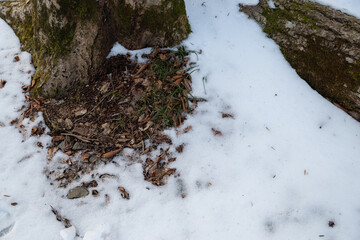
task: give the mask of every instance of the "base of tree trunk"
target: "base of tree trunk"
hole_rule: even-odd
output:
[[[270,7],[267,0],[260,0],[259,4],[255,6],[246,6],[240,5],[240,9],[250,17],[258,22],[266,33],[271,38],[279,45],[284,56],[291,65],[297,72],[309,85],[323,96],[336,104],[360,122],[360,20],[354,17],[320,4],[308,1],[300,0],[272,0],[275,4],[275,8]]]
[[[66,90],[88,82],[91,77],[95,76],[114,43],[118,42],[129,49],[135,49],[158,46],[158,47],[173,46],[178,44],[187,37],[191,30],[187,19],[184,0],[155,0],[151,1],[129,0],[24,0],[7,2],[0,2],[0,17],[6,20],[13,28],[22,43],[23,49],[32,53],[33,61],[36,71],[32,81],[32,94],[50,97],[60,97]]]

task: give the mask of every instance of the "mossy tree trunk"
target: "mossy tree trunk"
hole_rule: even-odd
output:
[[[279,45],[284,56],[301,77],[309,83],[309,85],[325,97],[339,106],[360,122],[360,20],[354,17],[320,4],[311,1],[303,0],[273,0],[275,6],[270,7],[267,0],[260,0],[258,5],[252,6],[248,6],[240,5],[240,9],[253,19],[260,23],[264,31],[271,38]]]
[[[86,82],[94,75],[116,41],[120,42],[124,46],[129,49],[136,49],[155,46],[161,47],[177,45],[190,34],[190,27],[187,19],[184,0],[18,0],[14,1],[0,2],[0,16],[11,25],[22,43],[23,49],[33,53],[33,60],[36,70],[32,83],[32,93],[52,97],[59,96],[67,89]]]

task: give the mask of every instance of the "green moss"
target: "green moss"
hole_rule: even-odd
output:
[[[316,89],[320,94],[337,103],[349,110],[354,110],[358,107],[349,96],[348,90],[356,91],[360,85],[360,69],[358,65],[353,65],[349,64],[345,61],[345,57],[339,57],[336,49],[332,50],[324,46],[324,39],[320,38],[308,37],[308,46],[304,51],[296,50],[289,48],[281,48],[284,55],[287,60],[302,78],[306,80],[312,88]],[[336,40],[339,47],[342,46],[342,40]],[[348,86],[345,89],[344,85]]]
[[[278,8],[271,8],[268,6],[265,7],[262,13],[267,22],[263,23],[264,27],[264,31],[271,37],[275,33],[286,33],[287,31],[285,27],[287,21],[293,22],[291,21],[300,21],[315,29],[317,29],[316,20],[309,16],[309,12],[314,11],[315,8],[314,3],[308,2],[299,3],[297,2],[289,2],[290,6],[290,9],[282,8],[284,9]]]

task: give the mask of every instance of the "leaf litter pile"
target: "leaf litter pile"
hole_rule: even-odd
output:
[[[58,181],[59,187],[65,187],[83,174],[89,174],[100,164],[115,163],[111,159],[126,148],[134,149],[138,156],[145,155],[149,157],[143,162],[144,178],[156,185],[162,185],[166,183],[166,178],[175,173],[176,169],[168,168],[169,164],[176,160],[168,149],[160,148],[160,155],[152,157],[151,152],[158,149],[160,144],[172,145],[171,141],[167,136],[162,134],[163,130],[170,127],[180,127],[186,118],[186,114],[190,113],[195,109],[197,102],[206,100],[192,97],[191,92],[191,72],[196,70],[196,65],[188,56],[191,52],[180,46],[177,51],[155,48],[150,54],[141,56],[149,60],[145,65],[130,61],[130,55],[118,55],[105,60],[100,73],[90,81],[87,85],[70,89],[62,99],[46,99],[29,97],[30,103],[24,117],[32,117],[37,111],[42,111],[47,125],[51,129],[52,143],[48,150],[48,157],[50,161],[57,151],[61,151],[70,157],[62,162],[62,168],[47,171],[48,178]],[[33,135],[42,135],[44,128],[36,127],[32,130]],[[129,196],[124,188],[118,187],[121,194],[126,200]],[[182,152],[183,146],[177,146],[175,151]],[[83,197],[76,192],[72,198]],[[81,189],[85,196],[89,194],[87,190]],[[191,129],[190,126],[180,133],[185,133]],[[84,183],[80,188],[87,188],[89,184]],[[93,196],[97,195],[97,190],[92,190]]]

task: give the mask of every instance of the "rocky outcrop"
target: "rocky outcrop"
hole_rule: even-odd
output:
[[[53,0],[19,0],[13,1],[0,2],[0,17],[6,20],[13,28],[23,45],[23,49],[32,53],[36,71],[32,83],[32,94],[43,95],[52,97],[61,96],[61,93],[80,84],[87,83],[90,77],[95,76],[99,67],[109,52],[113,44],[117,41],[129,49],[135,49],[154,46],[164,47],[178,44],[189,35],[190,29],[186,14],[184,0]]]
[[[274,6],[270,7],[267,0],[260,0],[259,4],[255,6],[248,6],[240,5],[240,10],[259,23],[270,38],[271,38],[279,45],[284,56],[291,65],[303,79],[307,81],[310,86],[322,95],[339,106],[360,122],[360,20],[344,13],[310,1],[300,0],[273,0]]]

